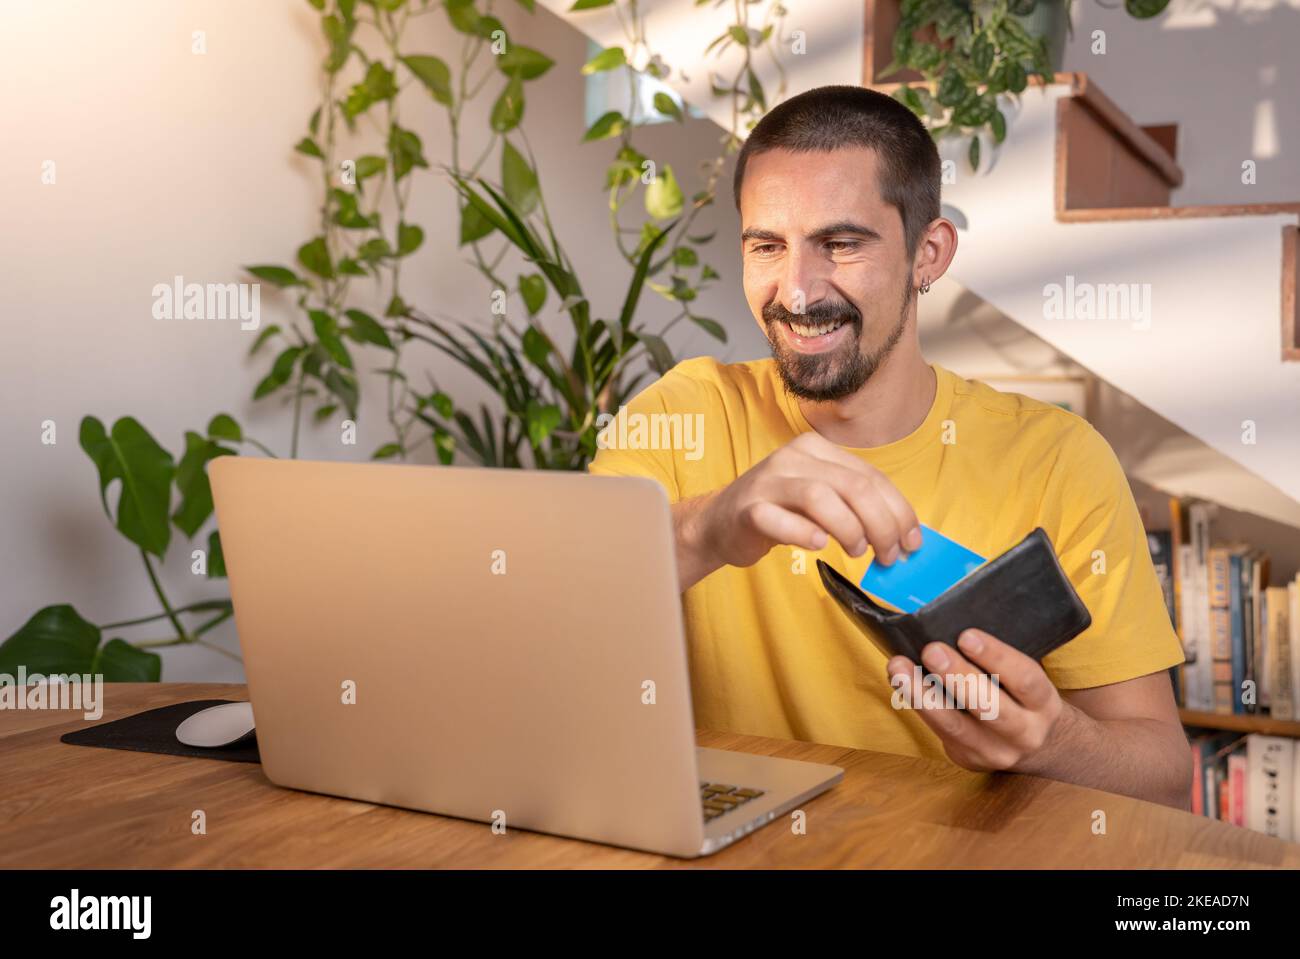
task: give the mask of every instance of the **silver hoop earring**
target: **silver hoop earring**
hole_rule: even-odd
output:
[[[922,282],[919,288],[921,294],[925,294],[928,293],[931,287],[930,281],[927,280]]]

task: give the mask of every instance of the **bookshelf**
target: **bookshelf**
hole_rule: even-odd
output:
[[[1300,739],[1300,721],[1279,720],[1257,715],[1223,714],[1183,709],[1179,709],[1180,720],[1185,727],[1192,727],[1277,736],[1284,736]]]

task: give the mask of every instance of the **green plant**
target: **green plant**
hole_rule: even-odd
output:
[[[901,0],[899,23],[893,38],[893,61],[882,73],[881,80],[905,69],[921,72],[924,81],[916,85],[904,84],[894,94],[926,123],[936,140],[946,136],[970,136],[968,159],[973,169],[979,166],[981,132],[987,131],[995,144],[1003,142],[1007,133],[1006,118],[997,105],[999,94],[1020,95],[1034,74],[1050,81],[1054,69],[1045,35],[1032,35],[1025,22],[1040,5],[1063,4],[1065,23],[1069,25],[1070,0]],[[1136,18],[1151,18],[1163,11],[1169,0],[1125,0],[1125,9]]]
[[[594,453],[597,416],[620,406],[646,376],[674,364],[663,334],[684,318],[722,339],[722,326],[690,310],[699,289],[719,275],[699,255],[711,238],[688,233],[697,213],[712,201],[722,158],[705,165],[705,185],[687,201],[670,166],[659,170],[630,143],[636,112],[608,115],[584,135],[584,142],[618,138],[618,149],[606,175],[613,231],[631,272],[617,315],[596,318],[547,213],[536,163],[522,128],[527,83],[545,74],[554,64],[543,52],[511,42],[487,0],[307,0],[319,15],[326,48],[320,79],[321,98],[294,150],[319,165],[320,225],[297,249],[294,264],[252,264],[248,274],[294,298],[295,316],[260,330],[248,353],[270,359],[252,397],[293,407],[286,455],[298,456],[304,415],[314,424],[355,422],[361,401],[359,358],[377,353],[386,361],[372,372],[385,380],[390,437],[375,446],[372,459],[407,458],[428,441],[440,463],[451,463],[458,452],[483,465],[580,470]],[[159,647],[196,642],[229,656],[206,635],[233,614],[230,598],[218,597],[178,606],[166,595],[156,570],[180,534],[191,540],[207,529],[206,547],[191,550],[191,571],[209,581],[225,577],[206,469],[208,462],[249,446],[270,457],[273,449],[246,435],[232,416],[218,413],[203,431],[187,431],[179,459],[160,445],[136,419],[123,416],[108,430],[92,416],[81,422],[81,445],[96,467],[105,514],[140,557],[161,610],[136,618],[96,626],[66,603],[42,608],[0,646],[0,672],[102,673],[107,680],[159,680]],[[489,327],[435,317],[407,303],[402,286],[403,262],[422,246],[425,231],[406,217],[417,172],[430,169],[421,137],[399,116],[398,93],[409,84],[425,91],[433,108],[446,111],[450,159],[444,171],[458,196],[460,242],[496,303],[517,294],[528,318],[521,323],[495,311]],[[733,128],[724,139],[724,151],[736,147],[738,123],[753,124],[768,102],[752,66],[752,54],[776,42],[782,7],[772,2],[762,28],[748,27],[752,4],[733,0],[738,23],[710,46],[720,52],[733,42],[744,47],[743,65],[733,81],[714,80],[714,93],[732,97]],[[405,368],[410,343],[430,345],[474,373],[496,397],[471,416],[425,371],[429,388],[412,386]],[[408,49],[403,38],[411,18],[441,14],[462,39],[460,59],[453,63]],[[645,59],[648,73],[664,77],[667,68],[647,50],[637,0],[624,0],[630,52],[604,52],[585,74]],[[472,164],[461,159],[467,105],[487,90],[491,95],[488,144]],[[638,314],[646,286],[680,306],[680,313],[655,331]],[[551,293],[569,320],[570,345],[549,334],[539,314]],[[618,215],[641,189],[647,218],[636,227],[622,226]],[[386,305],[380,317],[357,306],[357,286],[362,283]],[[168,625],[173,635],[128,640],[105,633]],[[372,149],[342,148],[342,132],[371,135]],[[505,282],[503,262],[512,251],[524,264],[514,284]],[[497,154],[501,178],[493,184],[480,171]],[[579,0],[574,10],[612,5],[613,0]],[[535,0],[516,0],[531,13]]]
[[[80,426],[80,446],[96,467],[103,510],[118,531],[135,547],[162,609],[155,614],[100,626],[85,620],[71,604],[43,607],[0,646],[0,672],[14,674],[21,667],[44,674],[103,674],[105,681],[157,681],[161,674],[161,660],[153,648],[196,642],[224,655],[233,655],[203,637],[231,616],[233,611],[229,598],[218,598],[177,606],[166,595],[154,565],[164,560],[177,531],[192,539],[208,523],[214,508],[205,465],[219,456],[235,455],[238,444],[256,444],[228,414],[219,414],[211,420],[204,434],[186,431],[184,452],[179,460],[160,445],[138,421],[127,416],[116,421],[109,431],[96,417],[86,416]],[[210,580],[226,577],[218,532],[212,529],[207,538],[207,548],[193,550],[191,571]],[[104,633],[159,623],[165,619],[175,632],[169,637],[127,641],[119,637],[103,642]],[[110,503],[109,487],[114,484],[115,502]],[[186,625],[192,616],[203,621]]]
[[[581,469],[595,453],[598,417],[618,409],[651,371],[664,373],[675,361],[664,335],[684,318],[724,342],[725,328],[691,308],[701,289],[720,276],[699,254],[713,236],[690,233],[697,214],[713,202],[725,155],[740,146],[739,126],[752,126],[767,108],[767,96],[753,67],[753,56],[765,48],[779,67],[774,51],[784,10],[778,2],[768,5],[761,28],[749,26],[752,3],[732,0],[737,21],[705,48],[719,56],[734,43],[742,52],[732,80],[712,78],[713,95],[730,98],[732,127],[722,139],[723,155],[702,164],[705,184],[687,200],[670,164],[661,169],[631,143],[640,118],[636,71],[627,69],[629,112],[607,111],[584,133],[583,142],[618,140],[605,176],[610,224],[616,247],[632,271],[617,318],[595,318],[572,264],[556,237],[525,135],[526,158],[506,143],[500,182],[494,184],[451,167],[446,171],[462,200],[462,224],[473,223],[472,237],[500,234],[537,272],[519,276],[517,288],[528,316],[518,324],[500,310],[489,331],[408,308],[403,337],[426,341],[471,372],[500,399],[499,409],[481,403],[474,417],[433,384],[427,392],[408,392],[411,414],[431,429],[442,457],[457,448],[484,466]],[[574,13],[613,6],[624,29],[625,44],[600,50],[581,70],[584,75],[642,65],[646,74],[660,80],[670,72],[647,43],[644,18],[637,0],[577,0]],[[679,311],[656,331],[635,316],[645,286],[676,305]],[[550,291],[569,319],[570,350],[547,326],[541,312]],[[674,100],[662,91],[654,97],[655,109],[683,123],[684,116]],[[636,225],[624,225],[623,216],[639,192],[646,212]],[[502,283],[485,270],[485,277],[501,291]],[[653,279],[667,271],[667,283]]]

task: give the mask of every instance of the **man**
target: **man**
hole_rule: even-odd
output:
[[[1056,406],[966,380],[921,357],[917,335],[916,296],[944,274],[957,248],[956,228],[940,214],[940,158],[930,136],[912,112],[886,95],[863,88],[837,86],[812,90],[775,107],[755,128],[737,158],[734,187],[742,228],[743,288],[751,310],[770,342],[773,359],[725,365],[706,357],[684,361],[630,402],[627,413],[701,415],[701,451],[601,448],[589,469],[595,474],[652,476],[666,488],[672,507],[697,722],[701,727],[948,759],[971,770],[1005,770],[1039,775],[1186,808],[1190,792],[1190,756],[1166,669],[1184,660],[1160,593],[1141,522],[1121,468],[1106,441],[1084,420]],[[1001,681],[996,719],[949,707],[893,708],[896,687],[907,693],[913,665],[901,656],[890,661],[861,635],[820,584],[814,561],[818,556],[856,580],[867,566],[867,550],[886,564],[922,544],[918,521],[991,559],[1042,525],[1093,619],[1089,629],[1038,663],[989,635],[968,629],[955,649],[935,642],[922,652],[926,670],[945,678],[989,674]]]

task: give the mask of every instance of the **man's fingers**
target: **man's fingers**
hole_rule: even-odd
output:
[[[877,555],[883,557],[895,543],[902,549],[916,550],[920,545],[919,520],[910,504],[888,477],[876,468],[817,434],[802,434],[800,440],[807,436],[815,437],[804,441],[798,448],[810,458],[840,467],[824,474],[856,511],[862,504],[867,515],[859,514],[864,524],[876,523],[879,527],[869,529],[880,534],[880,542],[869,536]],[[873,519],[880,515],[882,508],[890,520]],[[815,463],[814,472],[823,473]]]
[[[794,478],[783,480],[774,499],[780,506],[804,516],[839,541],[850,555],[862,555],[869,537],[868,531],[853,509],[847,504],[832,483],[819,479]]]
[[[903,532],[885,500],[880,496],[876,482],[869,476],[828,461],[816,461],[817,474],[835,491],[857,518],[866,540],[875,550],[877,556],[885,556],[896,546],[901,547],[901,539]],[[859,555],[861,551],[854,551],[850,548],[851,555]]]
[[[1025,723],[1024,709],[1012,696],[1003,696],[1000,686],[992,685],[993,679],[978,666],[971,663],[957,649],[938,641],[927,644],[922,651],[922,664],[926,669],[940,678],[950,696],[959,697],[961,707],[985,722],[997,724],[999,730],[1009,735],[1021,729]],[[985,692],[996,699],[992,704],[992,716],[982,715],[985,705],[980,694],[982,684],[987,684]]]
[[[1040,665],[1029,656],[984,631],[972,628],[964,631],[958,639],[958,645],[965,657],[989,675],[998,675],[1001,688],[1026,709],[1035,710],[1044,708],[1051,700],[1054,688]]]
[[[749,520],[753,528],[766,538],[780,544],[802,547],[813,551],[822,549],[827,545],[828,535],[824,529],[806,517],[768,501],[758,501],[749,508]]]
[[[872,478],[877,493],[893,516],[900,534],[902,547],[914,551],[920,548],[922,537],[919,520],[910,504],[894,484],[882,473],[877,470]]]

